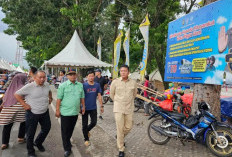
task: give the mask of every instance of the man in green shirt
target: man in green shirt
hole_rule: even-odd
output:
[[[62,135],[63,145],[65,151],[64,156],[66,157],[70,156],[71,152],[71,148],[72,146],[70,140],[77,121],[78,115],[79,111],[80,113],[80,107],[82,110],[82,114],[86,113],[85,112],[85,102],[84,97],[85,97],[84,93],[83,86],[82,84],[76,81],[77,76],[75,71],[71,71],[67,73],[67,76],[69,80],[61,84],[58,89],[56,107],[56,117],[61,117],[61,131]]]

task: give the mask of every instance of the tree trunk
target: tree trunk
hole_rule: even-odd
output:
[[[211,107],[211,112],[218,118],[220,118],[221,113],[220,110],[220,101],[221,85],[217,85],[199,84],[195,84],[194,87],[194,93],[193,100],[192,113],[195,113],[196,110],[197,112],[198,102],[204,101],[208,103]]]
[[[194,87],[193,97],[192,114],[194,114],[197,109],[198,105],[198,102],[204,101],[208,103],[210,105],[212,114],[214,114],[217,118],[219,121],[220,119],[221,114],[220,105],[221,107],[220,103],[221,85],[217,85],[199,84],[195,84]],[[204,5],[206,5],[216,1],[217,0],[205,0],[204,3]]]

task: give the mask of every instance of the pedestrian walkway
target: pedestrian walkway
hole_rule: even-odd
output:
[[[131,132],[126,138],[126,157],[182,157],[184,156],[189,157],[216,157],[210,153],[208,149],[203,145],[195,143],[186,143],[186,146],[183,146],[180,141],[172,140],[167,144],[162,146],[153,144],[149,139],[147,133],[147,125],[149,124],[148,117],[144,117],[144,111],[140,110],[139,112],[134,114],[134,123],[133,128]],[[113,104],[108,102],[105,106],[105,111],[103,115],[104,120],[98,119],[98,125],[91,131],[91,135],[90,139],[91,143],[91,146],[87,147],[84,144],[84,138],[82,133],[81,116],[79,115],[77,124],[74,131],[72,139],[73,139],[73,155],[70,157],[116,157],[118,154],[115,137],[116,133],[116,129],[113,112]],[[63,151],[61,135],[59,120],[55,116],[54,110],[55,108],[55,99],[50,108],[50,114],[52,125],[51,130],[44,144],[47,152],[41,153],[36,148],[36,154],[40,157],[63,157]],[[0,152],[0,157],[26,157],[27,155],[26,144],[17,144],[17,138],[18,128],[19,124],[15,124],[12,130],[11,138],[10,143],[10,148],[6,150]],[[53,89],[53,97],[56,98],[56,91],[57,90]],[[2,126],[0,126],[0,133],[2,130]]]
[[[125,152],[127,156],[138,157],[173,157],[215,157],[207,148],[206,146],[193,142],[184,143],[187,145],[183,146],[179,140],[176,140],[172,139],[165,145],[157,145],[152,143],[149,139],[147,133],[147,129],[149,122],[148,117],[144,116],[144,112],[145,111],[141,110],[139,112],[134,114],[134,123],[133,128],[126,138],[126,152]],[[109,103],[105,105],[105,112],[103,116],[104,120],[100,121],[99,121],[98,125],[108,134],[113,138],[116,134],[116,128],[113,115],[112,113],[113,109],[113,103]],[[116,140],[113,141],[116,142]]]
[[[144,111],[140,110],[139,112],[134,114],[134,123],[133,128],[126,138],[126,157],[171,157],[184,157],[182,156],[191,157],[215,157],[207,148],[206,146],[194,142],[186,143],[185,142],[186,146],[183,146],[181,142],[178,140],[171,139],[170,142],[165,145],[156,145],[151,142],[148,137],[147,132],[147,127],[149,123],[148,117],[144,116]],[[115,136],[116,134],[116,128],[113,111],[113,103],[106,103],[104,109],[103,120],[98,119],[98,123],[96,127],[91,131],[91,138],[90,136],[91,146],[86,148],[84,145],[84,140],[83,135],[81,129],[81,116],[78,117],[78,122],[75,129],[73,138],[75,143],[81,154],[84,157],[92,156],[93,157],[113,157],[118,155],[118,151],[117,149]],[[56,91],[54,90],[52,95],[56,95]]]

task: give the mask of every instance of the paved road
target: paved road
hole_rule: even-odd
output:
[[[131,132],[126,138],[126,157],[192,157],[214,157],[205,146],[195,143],[186,143],[186,146],[183,146],[180,142],[175,140],[171,140],[168,144],[162,146],[153,144],[149,139],[147,135],[147,126],[149,122],[145,116],[142,110],[134,114],[134,123],[133,128]],[[105,105],[105,112],[103,115],[104,120],[98,120],[98,124],[91,132],[91,138],[90,136],[91,146],[89,147],[85,147],[82,132],[81,120],[81,116],[78,117],[78,121],[74,132],[73,139],[73,143],[74,157],[115,157],[119,154],[116,145],[116,139],[114,138],[116,134],[116,130],[115,123],[112,110],[113,110],[113,103],[109,103]],[[45,153],[40,153],[36,148],[37,157],[63,157],[63,151],[60,128],[58,121],[54,116],[53,110],[55,105],[55,100],[50,108],[50,114],[52,122],[52,129],[49,134],[49,135],[44,144],[47,150]],[[17,141],[18,124],[15,124],[12,131],[10,143],[10,147],[8,150],[0,151],[0,157],[26,157],[27,152],[24,144],[18,144]],[[56,90],[52,87],[54,99],[56,96]],[[224,93],[228,93],[225,95],[231,95],[231,92],[222,91]],[[0,134],[2,131],[2,126],[0,126]]]

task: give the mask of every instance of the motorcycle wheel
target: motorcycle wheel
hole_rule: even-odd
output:
[[[158,132],[153,129],[152,126],[161,127],[159,126],[163,125],[163,118],[158,118],[160,117],[156,118],[149,123],[151,124],[149,124],[147,132],[148,132],[149,139],[155,144],[163,145],[169,142],[170,138],[170,137],[162,135]]]
[[[134,103],[134,112],[138,112],[139,108],[140,110],[140,105],[138,100],[136,99],[138,98],[135,98]]]
[[[103,102],[101,103],[106,104],[108,102],[109,98],[110,97],[103,96]]]
[[[209,148],[211,152],[217,156],[222,157],[231,157],[232,155],[232,130],[230,128],[224,127],[218,127],[217,126],[216,131],[218,134],[219,138],[221,141],[221,143],[217,140],[214,132],[213,131],[209,131],[207,134],[206,139],[206,144],[208,148]]]

